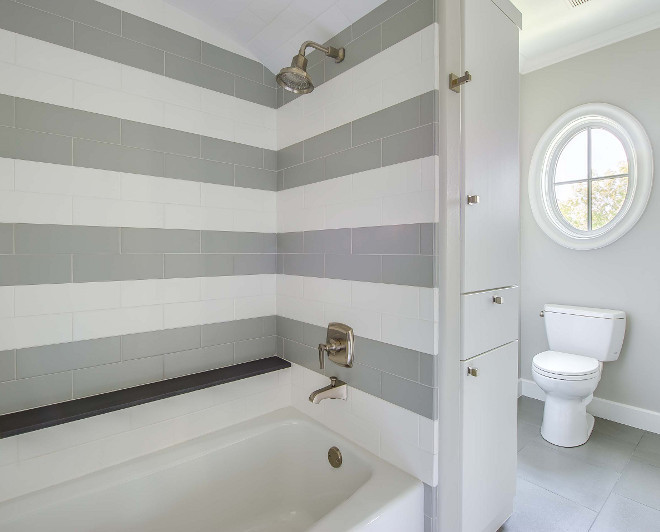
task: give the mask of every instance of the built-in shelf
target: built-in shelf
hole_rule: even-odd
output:
[[[125,389],[8,414],[0,416],[0,439],[107,413],[166,398],[247,378],[291,367],[291,363],[274,356],[267,358],[185,376],[169,379]]]

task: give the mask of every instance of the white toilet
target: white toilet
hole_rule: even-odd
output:
[[[593,429],[594,417],[585,411],[601,378],[603,362],[618,360],[625,333],[626,316],[623,311],[546,304],[543,313],[550,350],[538,354],[534,357],[532,367],[533,379],[546,395],[541,434],[549,443],[564,447],[574,447],[584,444],[589,438]]]

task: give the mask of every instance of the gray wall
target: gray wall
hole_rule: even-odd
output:
[[[628,327],[622,353],[618,361],[605,364],[603,378],[595,393],[597,397],[660,412],[660,392],[657,385],[660,368],[659,348],[660,278],[658,267],[660,260],[660,195],[656,184],[646,211],[636,226],[620,240],[600,250],[578,251],[566,249],[555,243],[541,231],[533,218],[528,197],[528,179],[531,157],[538,140],[549,125],[564,112],[578,105],[591,102],[605,102],[621,107],[634,115],[644,126],[654,147],[655,168],[660,166],[660,29],[521,76],[521,217],[522,236],[521,377],[531,379],[531,360],[535,354],[548,348],[544,328],[538,313],[545,302],[620,309],[628,312]]]

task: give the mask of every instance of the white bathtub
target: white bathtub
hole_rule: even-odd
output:
[[[355,530],[399,532],[423,532],[423,486],[421,482],[351,443],[291,408],[286,408],[261,417],[90,475],[0,504],[0,531],[11,531],[182,531],[272,532],[322,531],[337,532]],[[343,465],[336,470],[328,463],[327,454],[331,446],[338,446],[343,456]]]

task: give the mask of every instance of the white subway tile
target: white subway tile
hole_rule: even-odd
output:
[[[164,205],[165,217],[164,228],[171,228],[201,230],[207,230],[230,231],[234,229],[234,214],[232,210],[216,208],[191,206],[168,205]]]
[[[237,122],[234,129],[235,141],[240,143],[247,144],[273,150],[277,150],[277,131],[274,129],[268,129],[261,125],[257,125]]]
[[[385,310],[400,316],[406,316],[415,318],[419,317],[419,290],[417,287],[379,283],[357,282],[351,282],[352,288],[352,307],[359,308],[380,312]]]
[[[371,226],[386,225],[383,221],[383,212],[382,201],[380,198],[361,201],[354,201],[325,207],[325,226],[327,229],[351,227],[364,227]]]
[[[7,95],[30,99],[53,104],[71,107],[73,102],[73,80],[6,63],[0,62],[0,92]]]
[[[15,161],[12,159],[4,158],[0,158],[0,190],[14,190],[14,167]]]
[[[381,458],[387,461],[409,473],[431,486],[435,486],[438,484],[437,461],[437,455],[427,452],[400,439],[385,434],[381,434],[380,448]]]
[[[8,63],[15,63],[16,42],[17,34],[6,30],[0,30],[0,61]]]
[[[93,282],[89,283],[69,283],[57,284],[23,285],[15,287],[15,316],[25,316],[66,313],[82,311],[118,308],[120,304],[120,290],[119,283],[109,282]]]
[[[286,296],[296,298],[302,298],[304,293],[304,277],[290,275],[278,274],[276,283],[277,295]]]
[[[211,323],[230,321],[234,319],[234,301],[231,299],[222,299],[218,300],[207,300],[199,302],[177,303],[164,305],[164,328],[170,328],[184,327],[188,326]]]
[[[6,318],[14,316],[14,286],[4,286],[0,288],[0,318]]]
[[[245,297],[261,295],[263,292],[260,276],[247,275],[243,276],[232,276],[204,277],[200,278],[201,286],[201,300],[224,299],[228,299],[240,297]],[[275,274],[268,277],[275,277]]]
[[[235,126],[234,121],[228,118],[208,114],[198,110],[171,104],[165,102],[164,107],[164,120],[162,124],[165,127],[212,137],[224,140],[235,141]],[[252,145],[260,145],[256,143],[249,143]]]
[[[432,223],[436,221],[435,210],[435,196],[425,191],[399,195],[386,197],[382,199],[382,206],[383,212],[382,221],[383,225],[393,225],[417,223]]]
[[[113,336],[158,330],[163,329],[163,308],[159,306],[150,306],[146,307],[140,307],[94,311],[73,313],[73,340],[81,340]]]
[[[200,297],[200,278],[177,278],[175,279],[153,279],[147,280],[125,281],[120,282],[121,288],[121,307],[134,307],[193,301],[199,301]]]
[[[437,321],[438,317],[436,309],[436,301],[438,301],[439,296],[438,289],[424,288],[419,288],[419,318],[426,320]]]
[[[240,298],[235,299],[235,319],[245,319],[257,317],[274,315],[277,313],[276,304],[276,295],[261,295],[252,297]]]
[[[352,198],[352,175],[341,177],[307,185],[303,187],[304,193],[304,208],[318,208],[327,205],[331,205],[346,202],[348,198]]]
[[[38,193],[69,195],[114,199],[118,199],[120,195],[120,174],[116,172],[94,169],[21,160],[15,160],[15,189],[18,191]]]
[[[377,340],[381,340],[381,313],[360,309],[351,308],[337,305],[325,304],[325,318],[324,323],[338,322],[351,324],[354,330],[356,335]]]
[[[357,389],[351,388],[350,399],[352,413],[359,418],[370,422],[377,426],[381,432],[400,438],[415,446],[419,444],[419,415]]]
[[[276,203],[277,193],[273,191],[269,191],[238,187],[205,183],[201,183],[201,188],[202,206],[259,211],[276,212]]]
[[[72,340],[72,319],[71,314],[58,314],[56,315],[32,316],[0,319],[0,350],[19,348],[68,342]]]
[[[420,319],[406,318],[386,314],[382,316],[382,331],[383,329],[382,341],[388,343],[431,354],[435,353],[434,342],[434,323],[431,321],[425,321]]]
[[[277,315],[288,318],[306,322],[321,326],[327,326],[328,321],[325,319],[324,306],[321,302],[308,301],[303,299],[289,297],[282,295],[278,295],[276,303],[277,305]]]
[[[25,192],[4,191],[0,196],[0,222],[7,223],[25,223],[70,225],[72,221],[72,198],[67,196],[50,194],[40,194]]]
[[[304,286],[303,297],[306,299],[350,307],[351,305],[351,281],[335,279],[308,277],[303,277],[303,288]]]
[[[199,87],[182,82],[160,75],[136,68],[122,65],[122,87],[125,91],[142,96],[159,100],[173,104],[194,109],[200,109],[201,101],[201,96]]]
[[[197,182],[134,174],[121,174],[121,193],[122,199],[141,202],[162,203],[185,205],[200,205],[201,184]]]
[[[419,416],[419,445],[421,449],[429,453],[438,454],[438,421],[431,420],[423,416]]]
[[[236,231],[251,232],[274,233],[277,231],[277,216],[275,212],[262,212],[251,210],[237,210],[233,211],[234,220],[233,223],[233,229]]]
[[[0,467],[6,466],[6,465],[14,463],[18,461],[18,438],[14,437],[0,439]]]
[[[73,201],[73,223],[77,225],[149,228],[162,228],[164,224],[164,216],[163,205],[121,200],[90,198],[81,198],[75,197]]]

